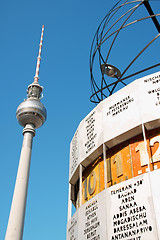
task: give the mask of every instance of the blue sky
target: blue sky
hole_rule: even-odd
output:
[[[35,73],[37,57],[42,25],[45,25],[39,83],[44,87],[44,97],[42,101],[46,108],[48,113],[48,118],[44,126],[37,130],[33,145],[26,214],[23,240],[34,240],[55,239],[62,240],[66,238],[66,233],[68,194],[69,154],[69,145],[79,123],[95,106],[95,105],[88,100],[91,94],[89,66],[89,54],[92,41],[97,28],[103,18],[106,14],[116,2],[112,0],[86,0],[77,1],[71,0],[53,1],[45,0],[12,1],[10,0],[1,2],[0,15],[1,28],[0,45],[0,63],[1,69],[0,73],[1,85],[0,100],[1,98],[1,121],[0,130],[1,134],[0,143],[1,147],[0,158],[0,240],[4,240],[12,198],[18,165],[23,136],[22,133],[22,128],[18,123],[15,116],[17,107],[26,97],[27,86],[32,83]],[[119,44],[112,58],[121,65],[125,64],[128,52],[127,53]],[[159,45],[156,44],[148,58],[144,58],[144,62],[155,60],[159,61]],[[133,53],[136,45],[135,34],[133,31],[130,40],[133,40],[132,49]],[[160,2],[154,1],[153,7],[160,10]],[[139,26],[139,32],[137,36],[139,40],[143,38],[142,31]],[[147,34],[153,33],[152,27],[151,23],[147,29]],[[123,50],[123,55],[121,55],[121,50]]]

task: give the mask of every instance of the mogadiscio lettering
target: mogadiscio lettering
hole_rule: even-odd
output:
[[[114,215],[113,220],[114,220],[113,222],[113,226],[117,226],[123,224],[129,223],[133,221],[137,221],[143,219],[145,219],[147,215],[146,212],[140,213],[132,216],[126,217],[124,217],[128,215],[127,214],[126,210],[125,213],[126,215],[123,215],[123,218],[119,219],[118,220],[116,215]]]

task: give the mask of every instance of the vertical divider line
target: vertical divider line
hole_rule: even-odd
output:
[[[146,156],[149,158],[147,159],[148,165],[148,170],[150,173],[150,161],[148,152],[147,147],[146,135],[145,132],[144,124],[142,121],[142,131],[145,145]]]
[[[71,185],[69,182],[69,186],[68,199],[68,222],[71,218],[72,212],[72,208],[71,195]]]
[[[103,154],[104,168],[104,178],[105,190],[107,187],[107,172],[106,159],[106,147],[104,143],[103,144]]]
[[[79,178],[80,176],[79,182],[80,196],[80,206],[82,206],[82,166],[80,163],[79,174]]]

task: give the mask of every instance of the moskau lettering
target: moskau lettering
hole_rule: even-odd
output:
[[[123,111],[128,109],[128,106],[127,106],[125,107],[124,107],[114,112],[112,115],[113,116],[117,115],[119,113],[123,112]]]

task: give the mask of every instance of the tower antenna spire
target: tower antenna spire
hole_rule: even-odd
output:
[[[43,24],[42,29],[41,38],[39,46],[39,54],[37,58],[36,72],[34,78],[34,82],[37,83],[38,83],[39,75],[40,64],[41,58],[42,45],[43,39],[44,26]]]

